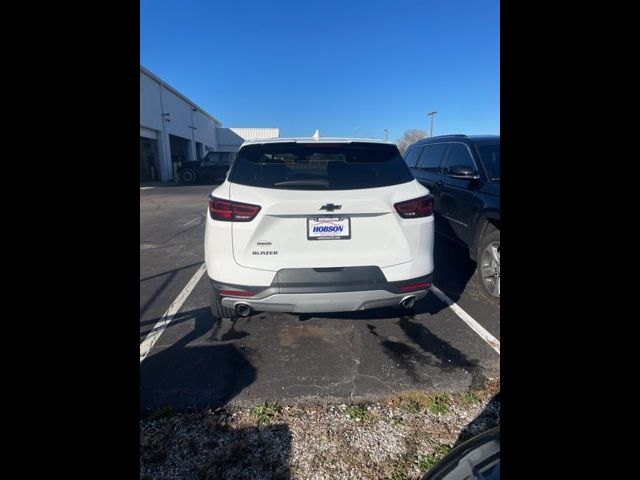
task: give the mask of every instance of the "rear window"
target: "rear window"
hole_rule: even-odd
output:
[[[495,143],[480,143],[476,145],[480,158],[489,178],[493,180],[500,180],[500,142]]]
[[[413,176],[395,145],[355,142],[334,144],[324,143],[303,144],[299,143],[279,143],[260,145],[250,145],[241,149],[231,169],[228,180],[234,183],[265,188],[304,190],[345,190],[382,187],[412,182]]]

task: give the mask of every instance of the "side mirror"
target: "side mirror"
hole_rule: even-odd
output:
[[[472,168],[468,166],[456,165],[458,166],[453,166],[449,168],[447,176],[459,179],[476,180],[480,178]]]

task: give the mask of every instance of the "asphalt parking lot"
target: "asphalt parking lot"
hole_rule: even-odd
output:
[[[371,399],[397,391],[416,388],[437,390],[460,391],[500,376],[500,355],[451,308],[431,291],[416,307],[414,315],[403,315],[401,310],[385,309],[348,313],[305,315],[262,313],[227,323],[216,321],[209,309],[206,273],[195,284],[140,364],[141,412],[168,405],[179,410],[219,406],[227,403],[250,404],[265,400],[288,400],[305,397],[318,397],[353,401]],[[204,252],[203,241],[207,199],[211,186],[175,186],[140,188],[140,346],[184,290],[203,264]],[[500,338],[500,304],[484,297],[474,273],[474,265],[464,250],[436,235],[434,285],[496,339]]]

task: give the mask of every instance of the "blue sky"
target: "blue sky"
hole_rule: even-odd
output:
[[[141,0],[140,62],[229,127],[279,127],[281,136],[311,136],[317,127],[322,136],[384,137],[384,129],[389,128],[389,140],[396,140],[408,128],[429,129],[428,111],[438,111],[434,123],[434,135],[452,133],[483,134],[500,132],[499,66],[499,0],[396,0],[392,1],[306,0],[285,1],[229,0]]]

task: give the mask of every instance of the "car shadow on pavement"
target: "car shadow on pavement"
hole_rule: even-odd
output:
[[[151,353],[140,365],[140,407],[143,414],[162,407],[170,406],[177,411],[206,408],[215,408],[223,405],[256,380],[256,370],[243,353],[230,343],[222,343],[214,337],[217,322],[206,307],[181,313],[174,318],[175,322],[194,321],[194,328],[184,336],[168,346],[162,346],[162,337]],[[167,329],[176,326],[173,322]],[[236,335],[243,333],[235,331]]]
[[[470,258],[468,249],[461,246],[441,235],[436,234],[434,240],[434,268],[433,283],[454,302],[457,302],[465,290],[469,281],[470,281],[476,272],[476,262]]]
[[[404,369],[409,377],[416,383],[422,383],[426,380],[421,378],[416,374],[416,363],[435,367],[444,372],[452,372],[458,370],[462,370],[471,374],[471,387],[479,387],[483,385],[486,379],[479,364],[478,360],[469,358],[462,352],[437,336],[421,323],[410,316],[402,316],[396,321],[410,342],[388,338],[384,338],[381,343],[387,356],[398,366]],[[382,337],[377,331],[376,326],[371,323],[367,323],[367,328],[373,336]]]
[[[402,316],[397,322],[401,329],[412,342],[420,347],[420,349],[431,357],[431,364],[446,372],[462,369],[471,375],[471,387],[481,387],[486,380],[481,368],[477,359],[470,359],[461,351],[453,346],[448,342],[443,340],[431,331],[422,323],[413,316]]]

